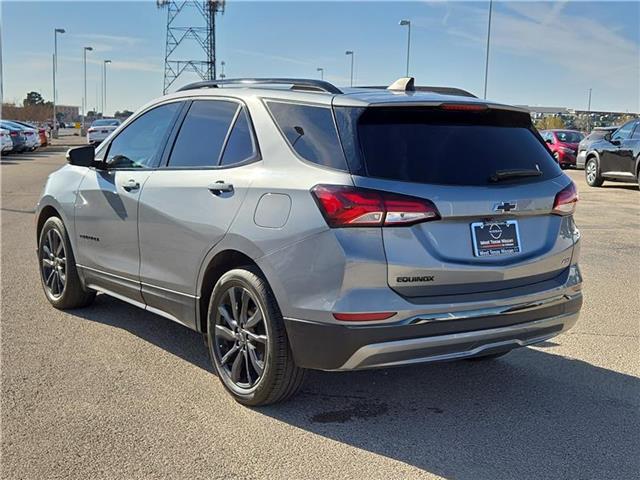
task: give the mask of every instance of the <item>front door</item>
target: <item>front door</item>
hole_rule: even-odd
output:
[[[194,309],[197,295],[196,288],[198,273],[207,254],[225,235],[237,213],[255,174],[260,168],[257,146],[246,107],[238,102],[230,100],[201,99],[192,102],[181,126],[166,165],[153,172],[142,191],[139,213],[142,294],[149,309],[191,327],[196,328]]]
[[[174,102],[150,109],[131,122],[108,144],[99,150],[97,158],[102,158],[102,167],[91,169],[80,184],[75,206],[75,224],[77,248],[76,259],[88,286],[122,297],[135,303],[143,303],[140,291],[139,274],[138,201],[144,186],[156,165],[164,147],[168,132],[173,123],[182,104]]]

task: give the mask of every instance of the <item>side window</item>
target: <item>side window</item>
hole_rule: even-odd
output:
[[[634,131],[632,137],[635,140],[640,139],[640,122],[637,123]]]
[[[269,101],[267,105],[278,127],[287,140],[291,148],[301,157],[311,162],[327,167],[347,171],[346,162],[339,141],[330,107],[313,106]]]
[[[621,127],[616,131],[614,133],[612,136],[612,140],[623,140],[628,139],[635,124],[635,122],[633,121],[627,123]]]
[[[176,116],[182,105],[179,101],[159,106],[148,111],[131,122],[110,144],[106,160],[111,168],[146,168],[153,167],[164,143]]]
[[[221,152],[230,127],[239,105],[235,102],[218,100],[196,100],[192,104],[181,126],[169,160],[169,167],[210,167],[218,165]]]
[[[226,166],[239,163],[249,159],[255,156],[256,152],[255,144],[248,116],[244,107],[242,107],[237,117],[232,130],[228,138],[220,164]]]

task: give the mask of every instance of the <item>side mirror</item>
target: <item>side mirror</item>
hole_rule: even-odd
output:
[[[611,132],[607,132],[604,137],[604,138],[606,141],[611,142],[612,133]]]
[[[67,162],[72,165],[79,166],[89,167],[94,166],[95,160],[95,150],[94,146],[89,145],[87,146],[82,146],[74,148],[68,150],[66,156]]]

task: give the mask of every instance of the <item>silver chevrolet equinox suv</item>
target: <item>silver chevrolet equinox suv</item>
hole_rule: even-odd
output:
[[[284,400],[300,389],[306,369],[341,371],[470,358],[496,358],[517,347],[540,343],[574,326],[583,300],[578,259],[580,234],[572,219],[578,198],[575,185],[559,168],[524,110],[479,99],[459,89],[415,86],[412,78],[402,78],[389,87],[338,88],[324,81],[293,79],[244,79],[195,83],[147,104],[114,131],[99,147],[85,146],[68,151],[68,164],[49,176],[36,212],[39,265],[44,292],[54,308],[67,309],[89,306],[98,291],[172,320],[204,335],[215,371],[230,394],[242,404],[257,406]]]

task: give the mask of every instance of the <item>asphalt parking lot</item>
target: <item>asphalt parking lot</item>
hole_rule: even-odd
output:
[[[640,467],[640,313],[640,195],[637,185],[607,183],[598,190],[586,186],[582,171],[569,171],[581,194],[576,220],[583,234],[582,257],[585,301],[580,321],[573,330],[535,348],[522,349],[494,362],[463,362],[341,374],[316,372],[309,375],[301,395],[286,404],[251,410],[233,402],[211,372],[203,342],[197,334],[167,320],[101,294],[91,308],[69,312],[55,311],[44,298],[37,273],[33,208],[48,173],[63,164],[62,153],[39,152],[2,158],[2,315],[1,319],[2,429],[2,479],[100,478],[129,479],[172,478],[356,478],[539,479],[544,478],[617,479],[638,478]]]

